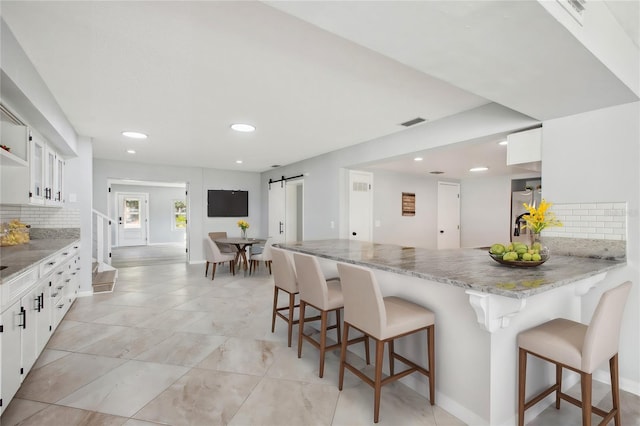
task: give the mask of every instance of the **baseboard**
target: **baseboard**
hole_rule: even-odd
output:
[[[461,420],[468,425],[489,425],[488,421],[460,404],[454,400],[439,392],[436,392],[436,405]]]
[[[205,260],[191,260],[188,262],[190,265],[199,264],[203,264],[207,261]]]
[[[77,297],[85,297],[92,296],[94,295],[93,291],[80,291],[82,292],[78,292]]]

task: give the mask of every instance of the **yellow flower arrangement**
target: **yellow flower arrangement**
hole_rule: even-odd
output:
[[[241,228],[242,231],[246,231],[250,226],[248,222],[244,220],[239,220],[237,223],[238,227]]]
[[[552,203],[548,203],[543,198],[539,205],[536,209],[535,204],[529,205],[527,203],[523,203],[524,207],[529,213],[529,214],[522,216],[526,223],[524,227],[531,229],[534,234],[539,234],[544,229],[548,227],[560,227],[564,225],[558,220],[557,220],[553,212],[548,212],[549,207],[551,207]]]

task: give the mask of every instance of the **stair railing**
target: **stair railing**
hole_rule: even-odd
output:
[[[104,214],[94,209],[93,210],[93,218],[92,223],[93,229],[92,256],[99,262],[105,263],[111,265],[112,234],[112,227],[115,221]]]

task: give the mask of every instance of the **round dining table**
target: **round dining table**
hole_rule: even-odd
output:
[[[246,249],[254,244],[258,244],[265,243],[267,239],[257,238],[215,238],[214,242],[222,244],[227,244],[235,246],[237,251],[236,258],[236,264],[241,260],[245,274],[245,276],[248,269],[248,260],[246,254]]]

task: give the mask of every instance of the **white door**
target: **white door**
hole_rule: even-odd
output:
[[[356,171],[350,171],[349,186],[349,239],[361,241],[372,241],[372,182],[373,178],[372,173]]]
[[[144,193],[117,193],[116,197],[118,204],[118,246],[128,246],[147,245],[148,213],[148,194]]]
[[[272,183],[269,184],[269,214],[268,218],[269,228],[269,236],[273,238],[273,243],[284,243],[286,240],[286,224],[285,220],[286,216],[286,185],[284,180]]]
[[[438,249],[453,249],[460,248],[460,186],[458,183],[444,182],[438,182],[438,188],[437,223],[438,221],[437,246]]]
[[[286,224],[285,229],[285,233],[286,241],[303,241],[303,190],[304,186],[302,180],[296,180],[294,181],[288,181],[286,185],[286,209],[285,220]]]

